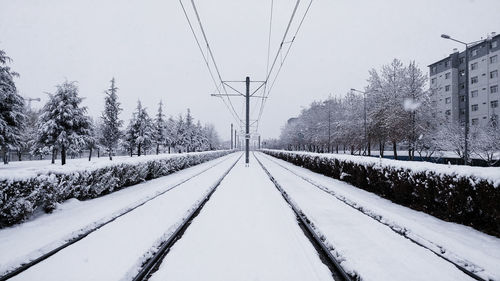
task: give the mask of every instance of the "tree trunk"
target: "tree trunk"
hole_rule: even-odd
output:
[[[89,161],[91,161],[92,153],[92,148],[90,148],[89,151]]]
[[[2,147],[3,163],[6,164],[8,164],[7,150],[7,146],[5,145],[3,146]]]
[[[395,141],[391,142],[393,143],[393,148],[394,158],[395,160],[399,159],[397,157],[397,145]]]
[[[66,164],[66,149],[64,145],[62,145],[61,148],[61,164],[64,165]]]

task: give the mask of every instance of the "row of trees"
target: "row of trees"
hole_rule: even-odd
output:
[[[118,101],[118,89],[113,78],[109,89],[105,90],[105,107],[99,119],[93,120],[87,114],[87,108],[81,105],[82,100],[76,82],[65,82],[56,86],[56,92],[49,95],[49,100],[39,112],[26,107],[23,99],[17,92],[14,79],[18,75],[9,68],[7,64],[10,60],[6,55],[4,51],[0,50],[0,144],[2,151],[4,164],[8,164],[8,153],[10,149],[16,151],[20,161],[23,154],[41,157],[52,154],[52,164],[60,152],[61,162],[64,166],[68,154],[72,156],[78,155],[84,150],[89,150],[89,160],[91,160],[93,150],[97,150],[98,156],[103,149],[110,159],[120,150],[126,151],[129,155],[150,153],[171,152],[172,148],[187,152],[207,150],[212,150],[218,147],[220,142],[213,125],[209,124],[202,126],[200,121],[195,122],[189,109],[184,117],[181,113],[176,120],[172,117],[167,118],[163,111],[163,105],[160,101],[156,116],[150,117],[146,108],[139,102],[127,127],[123,129],[124,123],[118,116],[122,110]]]
[[[314,102],[307,108],[303,109],[299,117],[290,119],[282,129],[280,140],[268,141],[271,146],[290,149],[326,152],[348,150],[353,154],[371,155],[371,148],[378,148],[382,157],[388,144],[391,148],[397,160],[399,149],[407,149],[410,160],[415,157],[415,152],[420,156],[428,159],[440,151],[455,151],[459,157],[463,157],[463,147],[464,139],[463,128],[458,124],[437,118],[435,105],[431,101],[433,92],[425,89],[427,78],[414,62],[404,65],[400,60],[394,59],[391,64],[383,66],[380,71],[373,69],[369,72],[368,85],[363,92],[350,91],[342,98],[331,97],[326,100]],[[495,155],[500,149],[500,131],[494,118],[485,126],[476,126],[471,130],[470,139],[472,153],[492,164],[496,161]]]

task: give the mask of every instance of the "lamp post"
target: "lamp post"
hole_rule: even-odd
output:
[[[364,112],[364,137],[365,149],[364,154],[366,154],[367,142],[367,125],[366,106],[366,92],[351,88],[351,91],[358,92],[363,94]],[[368,155],[372,154],[370,152],[369,144],[368,146]]]
[[[465,109],[464,132],[464,164],[469,163],[469,150],[468,146],[469,126],[469,68],[469,49],[468,51],[470,45],[478,43],[485,40],[481,40],[477,41],[468,43],[455,39],[450,36],[446,34],[441,34],[441,38],[454,41],[461,44],[465,45],[465,65],[466,63],[465,72],[465,81],[466,79],[465,88]]]

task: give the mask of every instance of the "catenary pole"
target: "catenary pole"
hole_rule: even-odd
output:
[[[250,112],[250,79],[247,75],[246,80],[246,124],[245,145],[246,163],[247,167],[249,163],[249,151],[250,131],[250,126],[249,122],[250,122],[249,118]]]

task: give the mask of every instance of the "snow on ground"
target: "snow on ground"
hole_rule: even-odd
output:
[[[24,161],[10,162],[6,165],[0,165],[0,179],[22,179],[36,176],[40,174],[57,173],[65,173],[76,172],[84,170],[95,170],[103,167],[124,164],[130,164],[143,163],[151,160],[164,159],[186,155],[188,153],[183,153],[181,154],[172,154],[144,155],[139,157],[121,156],[113,157],[112,161],[107,157],[93,158],[89,162],[88,158],[68,159],[66,165],[61,165],[60,160],[56,160],[55,164],[51,164],[51,160],[44,160]],[[191,155],[210,153],[210,151],[206,152],[194,152],[188,154]]]
[[[444,256],[464,266],[468,264],[470,268],[478,270],[477,274],[485,279],[500,280],[500,239],[483,233],[467,226],[444,221],[430,215],[394,203],[377,195],[358,188],[344,182],[327,177],[304,168],[299,167],[285,161],[265,155],[259,154],[291,170],[295,173],[317,184],[352,205],[363,209],[363,212],[373,217],[377,217],[384,223],[395,229],[405,229],[407,236],[438,252],[443,252]]]
[[[433,172],[437,174],[454,174],[462,176],[472,176],[483,179],[490,180],[496,187],[500,187],[500,167],[475,167],[463,165],[452,165],[442,164],[420,161],[406,161],[372,157],[368,156],[362,156],[342,154],[338,154],[316,153],[299,151],[271,150],[269,151],[274,151],[288,153],[292,153],[300,155],[308,155],[312,157],[318,156],[321,157],[337,159],[341,161],[350,161],[361,164],[374,165],[408,169],[414,172]]]
[[[181,193],[189,188],[193,189],[193,181],[197,179],[200,190],[193,198],[186,198],[188,205],[179,205],[178,212],[183,212],[198,198],[202,188],[208,189],[212,176],[215,180],[215,175],[219,174],[230,164],[236,160],[239,153],[226,156],[177,172],[173,174],[130,187],[96,199],[84,201],[73,199],[63,203],[51,214],[44,214],[28,222],[0,230],[0,275],[10,269],[17,267],[22,263],[37,257],[55,248],[71,238],[101,222],[106,221],[173,186],[190,178],[208,168],[220,163],[220,165],[207,171],[209,175],[203,177],[204,181],[194,178],[161,196],[170,198],[171,193]],[[176,206],[170,203],[164,207]],[[128,237],[121,233],[118,237]],[[186,196],[191,194],[187,191]]]
[[[413,243],[407,239],[395,233],[391,229],[343,203],[334,197],[329,195],[284,169],[268,159],[260,152],[259,158],[296,204],[312,222],[317,230],[326,237],[327,241],[335,248],[336,253],[344,259],[340,264],[349,272],[356,272],[364,280],[471,280],[471,278],[459,270],[455,266],[439,257],[430,251]]]
[[[321,261],[315,249],[299,227],[293,212],[253,157],[251,157],[250,167],[246,168],[242,159],[222,182],[218,189],[186,231],[183,236],[172,248],[165,258],[158,271],[152,276],[151,280],[196,280],[213,281],[236,280],[242,281],[249,280],[284,280],[288,281],[299,280],[332,280],[331,272]]]

